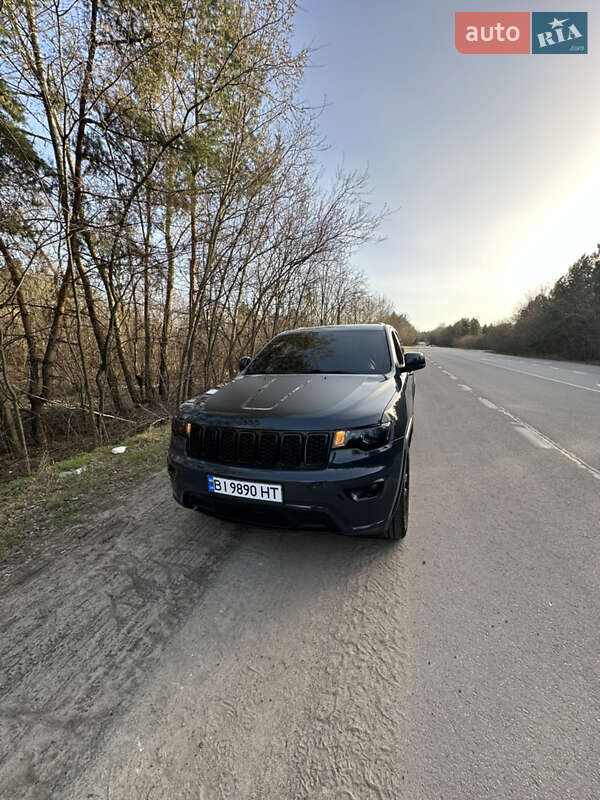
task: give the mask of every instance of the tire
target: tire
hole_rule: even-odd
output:
[[[391,540],[402,540],[406,535],[408,526],[409,512],[410,472],[410,465],[409,452],[407,449],[405,467],[403,472],[401,486],[397,501],[397,505],[388,526],[380,537]]]

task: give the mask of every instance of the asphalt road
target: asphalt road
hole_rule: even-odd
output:
[[[41,560],[4,571],[0,596],[0,796],[4,798],[234,800],[411,800],[505,798],[596,800],[600,797],[600,368],[495,356],[484,353],[428,348],[429,368],[417,374],[417,413],[412,455],[411,521],[407,540],[399,544],[321,534],[266,531],[213,521],[173,505],[164,472],[154,476],[138,491],[49,549]]]

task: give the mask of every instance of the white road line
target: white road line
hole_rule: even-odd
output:
[[[457,377],[450,373],[447,373],[449,377],[453,380],[457,380]]]
[[[539,375],[510,367],[503,366],[483,359],[484,363],[489,363],[498,368],[526,375],[543,380],[554,382],[580,389],[596,393],[600,393],[600,389],[572,383],[559,379]],[[551,367],[555,370],[559,368]]]
[[[560,369],[559,367],[551,366],[550,368],[554,370],[558,370]]]
[[[555,449],[582,469],[584,469],[597,479],[600,480],[600,471],[560,445],[549,437],[542,433],[537,429],[504,409],[500,407],[499,411],[510,419],[519,426],[528,430],[538,439],[544,440],[549,446]]]
[[[516,430],[536,446],[543,449],[554,449],[552,445],[547,440],[528,428],[516,425],[512,426]]]
[[[459,388],[460,388],[466,391],[472,391],[472,388],[467,385],[461,384],[459,384]]]
[[[523,435],[538,446],[547,449],[553,448],[597,479],[600,480],[600,470],[592,466],[541,432],[533,426],[514,415],[505,409],[498,407],[488,399],[480,397],[477,399],[486,407],[498,411],[509,418],[514,424],[513,426]]]
[[[478,399],[482,404],[488,408],[495,410],[498,410],[498,407],[493,403],[485,398],[479,397]]]
[[[576,370],[572,370],[574,374],[584,375],[588,374],[587,372],[583,371]]]

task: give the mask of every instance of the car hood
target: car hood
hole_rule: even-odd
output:
[[[307,375],[280,374],[274,375],[242,375],[216,389],[212,389],[200,396],[183,404],[179,410],[186,418],[205,424],[297,430],[326,430],[370,425],[378,422],[397,388],[394,380],[381,375],[371,376],[359,375],[313,374]]]

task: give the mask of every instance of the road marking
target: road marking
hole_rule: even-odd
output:
[[[495,410],[498,410],[498,407],[493,403],[485,398],[479,397],[478,399],[482,404],[488,408]]]
[[[583,371],[576,370],[572,370],[574,374],[584,375],[588,374],[587,372]]]
[[[545,441],[549,447],[553,448],[573,462],[580,468],[584,469],[597,479],[600,480],[600,471],[583,460],[541,432],[533,426],[525,422],[505,409],[500,408],[499,411],[510,419],[518,426],[528,430],[536,439]]]
[[[472,391],[472,388],[467,385],[461,384],[459,384],[459,388],[460,388],[466,391]]]
[[[449,377],[453,380],[457,380],[456,376],[452,375],[454,374],[448,373],[447,373]]]
[[[553,447],[547,440],[528,428],[516,425],[512,426],[516,430],[537,447],[544,449],[553,449]]]
[[[510,367],[502,366],[491,361],[483,360],[484,363],[489,363],[498,368],[523,374],[543,380],[554,382],[580,389],[596,393],[600,393],[600,389],[572,383],[559,379],[539,375]],[[551,369],[557,369],[559,368],[553,367]]]
[[[559,367],[551,366],[550,368],[554,370],[558,370],[560,369]]]

